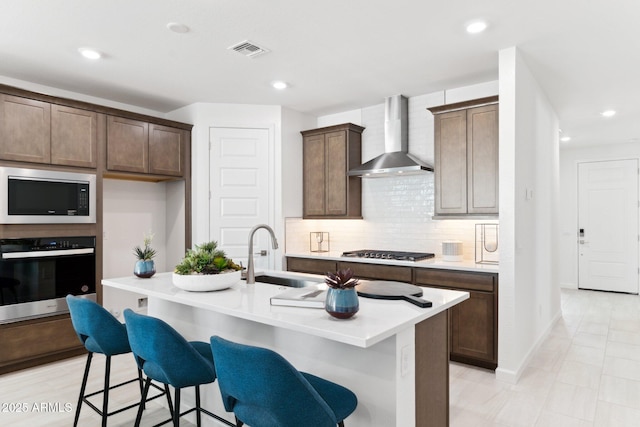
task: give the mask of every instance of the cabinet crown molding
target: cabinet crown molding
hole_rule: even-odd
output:
[[[426,108],[433,114],[439,114],[457,110],[467,109],[472,107],[476,107],[486,105],[497,104],[499,101],[499,96],[495,95],[497,96],[486,97],[472,100],[432,107]]]

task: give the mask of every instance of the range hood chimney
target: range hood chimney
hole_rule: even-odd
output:
[[[418,159],[408,153],[408,99],[401,95],[385,98],[385,152],[371,160],[349,171],[348,176],[358,176],[369,178],[419,174],[427,172],[433,172],[433,167],[425,164]]]

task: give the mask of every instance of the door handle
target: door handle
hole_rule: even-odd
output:
[[[254,253],[254,255],[265,256],[267,256],[268,252],[267,250],[261,250],[258,252]]]

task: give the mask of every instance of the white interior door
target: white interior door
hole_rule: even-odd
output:
[[[633,293],[638,294],[639,269],[638,250],[639,241],[638,230],[638,159],[579,163],[578,168],[578,253],[579,259],[578,288]]]
[[[247,128],[215,127],[210,129],[210,232],[211,240],[216,240],[221,248],[236,262],[242,262],[246,268],[248,255],[248,237],[252,226],[263,223],[273,226],[272,208],[273,192],[271,175],[273,151],[270,147],[269,128]],[[268,233],[264,230],[258,230],[254,239],[254,259],[256,269],[274,269],[274,259]]]

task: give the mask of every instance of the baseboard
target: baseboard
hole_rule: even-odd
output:
[[[562,318],[561,308],[556,314],[545,331],[531,348],[523,359],[516,370],[512,370],[504,369],[499,366],[495,371],[496,377],[498,380],[512,384],[516,384],[524,371],[527,367],[532,358],[539,349],[542,344],[548,337],[558,321]]]
[[[559,282],[559,287],[565,289],[572,289],[577,290],[578,288],[578,287],[577,283],[569,282],[561,282],[560,284]]]

